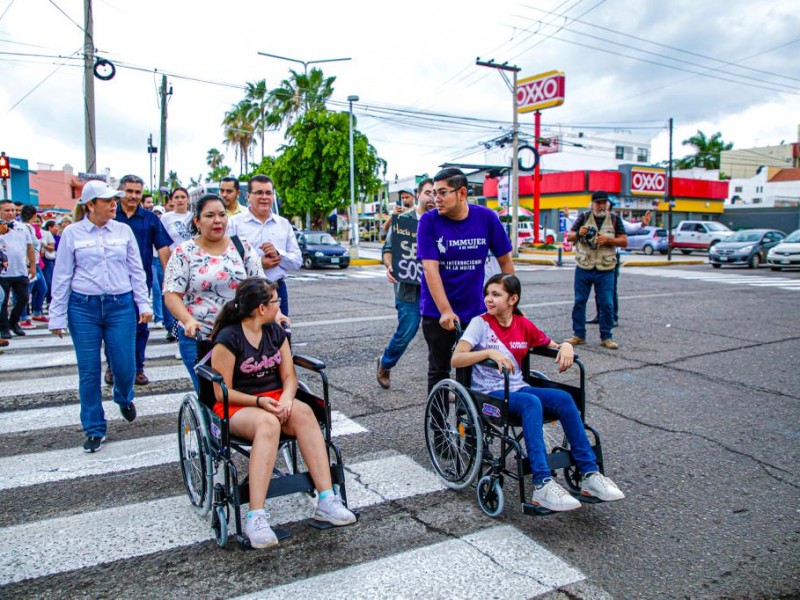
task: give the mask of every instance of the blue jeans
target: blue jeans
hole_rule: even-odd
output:
[[[154,322],[162,322],[164,318],[163,309],[161,285],[163,281],[163,267],[161,264],[160,260],[154,260],[152,266],[153,281],[152,288],[152,294],[153,318]]]
[[[280,301],[280,308],[283,315],[289,316],[289,305],[288,290],[285,282],[285,278],[281,278],[276,282],[278,286],[277,293],[279,297]]]
[[[183,327],[179,326],[177,329],[178,344],[182,360],[189,374],[196,392],[199,393],[199,388],[198,379],[194,368],[198,358],[197,353],[197,339],[190,338],[185,335]]]
[[[31,311],[34,316],[42,316],[44,302],[48,289],[42,270],[41,270],[37,264],[36,273],[36,279],[29,284],[29,292],[31,300]]]
[[[43,275],[47,286],[47,290],[45,298],[49,306],[51,301],[51,297],[52,277],[55,263],[55,259],[51,259],[43,258],[44,266],[42,270]]]
[[[578,410],[572,398],[566,391],[558,389],[538,388],[527,386],[509,394],[509,410],[511,414],[521,419],[525,444],[532,473],[534,485],[538,485],[551,476],[543,434],[543,415],[545,411],[558,417],[571,448],[573,458],[582,474],[599,471],[595,456],[587,437]],[[502,389],[489,393],[493,397],[503,398],[505,393]]]
[[[395,305],[397,310],[398,320],[398,327],[390,340],[383,353],[381,359],[381,364],[384,369],[390,370],[397,364],[410,343],[416,335],[421,319],[419,303],[412,303],[396,300]]]
[[[573,334],[577,337],[586,339],[586,305],[591,292],[592,285],[594,287],[599,313],[599,326],[601,340],[612,339],[613,317],[614,270],[602,271],[594,269],[590,270],[576,267],[574,279],[574,304],[572,314],[572,322]]]
[[[71,292],[68,306],[68,324],[77,357],[79,376],[79,392],[81,404],[81,423],[86,436],[101,437],[105,435],[107,426],[102,405],[101,378],[101,344],[105,344],[108,359],[114,375],[113,400],[121,407],[127,407],[134,399],[136,308],[131,294],[91,296]]]
[[[619,319],[619,309],[618,286],[621,262],[618,258],[614,271],[613,300],[613,323],[616,325]],[[597,299],[597,295],[595,295],[596,313],[598,316],[600,312],[599,303]]]

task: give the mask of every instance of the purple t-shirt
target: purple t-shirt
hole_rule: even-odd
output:
[[[428,211],[420,218],[417,234],[417,259],[439,261],[439,271],[447,297],[453,310],[464,323],[485,311],[483,299],[484,267],[489,250],[497,257],[501,257],[512,251],[511,243],[496,213],[486,207],[470,204],[467,218],[459,221],[440,216],[436,210]],[[421,286],[421,299],[420,308],[422,316],[438,318],[440,313],[429,290],[423,271]]]

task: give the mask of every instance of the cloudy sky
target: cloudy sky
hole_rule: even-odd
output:
[[[653,161],[667,158],[666,121],[675,118],[678,157],[686,153],[678,143],[700,129],[710,134],[718,130],[738,147],[797,141],[800,118],[800,17],[795,0],[534,0],[365,2],[269,2],[261,0],[93,0],[95,45],[99,55],[117,64],[117,76],[109,82],[95,80],[98,168],[109,168],[115,177],[131,171],[149,178],[146,138],[152,133],[157,145],[159,133],[158,87],[162,71],[170,74],[168,169],[176,170],[183,182],[207,172],[205,158],[209,148],[218,147],[235,170],[234,150],[224,148],[221,121],[226,110],[243,96],[243,83],[265,78],[270,88],[301,65],[257,55],[259,51],[305,60],[349,57],[353,60],[322,65],[326,74],[337,76],[331,109],[345,110],[348,94],[361,97],[354,110],[360,127],[388,163],[387,178],[435,171],[443,161],[482,161],[482,143],[500,136],[511,120],[511,94],[496,71],[475,66],[476,57],[519,65],[522,77],[554,69],[567,72],[567,100],[563,106],[543,112],[544,126],[622,128],[653,137]],[[78,57],[82,49],[83,0],[0,0],[0,150],[33,163],[68,164],[84,171],[82,71]],[[268,154],[283,142],[280,132],[267,136]],[[521,120],[531,130],[531,114]],[[439,114],[461,117],[449,122]]]

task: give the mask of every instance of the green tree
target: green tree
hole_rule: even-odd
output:
[[[271,169],[271,175],[284,202],[282,212],[283,216],[304,215],[309,212],[315,217],[325,217],[333,210],[349,206],[350,191],[349,182],[349,114],[329,111],[318,107],[310,110],[298,118],[287,130],[288,143],[280,148],[281,154],[274,159],[274,165],[261,165]],[[385,174],[386,164],[364,134],[354,129],[354,151],[356,198],[372,196],[381,189],[382,179]]]
[[[321,69],[312,68],[309,73],[299,73],[290,69],[291,77],[282,81],[280,86],[270,91],[269,102],[271,109],[269,117],[270,123],[276,127],[283,123],[290,125],[298,115],[305,113],[315,108],[325,108],[325,103],[333,94],[335,77],[325,77]]]
[[[698,130],[696,134],[683,141],[682,145],[694,146],[695,150],[694,154],[688,155],[677,162],[677,168],[684,169],[699,167],[707,169],[720,169],[720,155],[723,150],[729,150],[733,148],[733,143],[726,143],[722,140],[722,136],[721,132],[716,132],[709,139],[703,131]]]
[[[170,170],[168,173],[165,184],[170,190],[182,185],[180,179],[175,171]]]
[[[250,108],[250,114],[248,115],[253,131],[259,134],[261,145],[261,158],[265,158],[265,149],[264,145],[265,131],[280,125],[280,121],[276,122],[269,112],[270,106],[270,91],[267,87],[266,80],[262,79],[256,82],[246,82],[246,89],[245,100],[248,101]]]
[[[208,149],[206,160],[208,165],[212,171],[216,169],[221,166],[224,160],[224,155],[219,150],[215,148]]]
[[[240,174],[244,172],[250,150],[255,142],[254,135],[254,128],[251,121],[253,112],[252,103],[246,99],[234,105],[230,110],[226,112],[222,122],[224,130],[224,142],[227,147],[234,147],[235,157],[239,160],[240,168]]]
[[[222,180],[222,179],[231,175],[231,169],[226,165],[220,165],[209,173],[205,180],[207,182],[216,182]]]

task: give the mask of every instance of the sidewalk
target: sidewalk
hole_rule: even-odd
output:
[[[667,260],[668,256],[659,254],[653,255],[633,254],[624,250],[621,254],[622,266],[627,268],[634,267],[677,266],[698,265],[708,263],[708,258],[704,255],[691,255],[687,256],[679,253],[674,254],[671,261]],[[538,251],[525,249],[521,251],[515,262],[525,264],[536,264],[554,266],[558,266],[558,251]],[[377,242],[360,242],[359,247],[359,258],[352,260],[350,264],[355,266],[374,265],[381,264],[381,250],[382,244]],[[574,253],[562,253],[561,260],[563,267],[574,267],[575,263]]]

